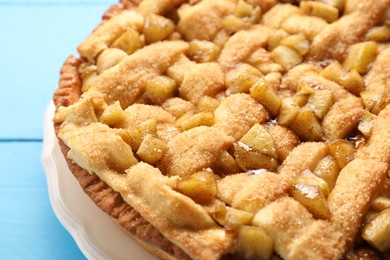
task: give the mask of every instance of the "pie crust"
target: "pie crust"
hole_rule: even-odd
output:
[[[106,10],[101,23],[78,48],[80,57],[69,56],[61,69],[59,85],[53,97],[57,110],[53,121],[61,149],[71,171],[94,203],[121,225],[132,237],[160,259],[375,259],[390,257],[390,68],[390,0],[366,1],[348,0],[344,1],[208,0],[191,1],[177,0],[124,0]]]

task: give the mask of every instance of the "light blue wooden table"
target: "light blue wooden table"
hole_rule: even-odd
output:
[[[0,0],[0,259],[85,259],[73,239],[57,220],[50,205],[45,174],[40,161],[43,136],[43,122],[44,112],[57,85],[61,63],[71,54],[76,54],[76,47],[100,21],[102,13],[117,0]]]

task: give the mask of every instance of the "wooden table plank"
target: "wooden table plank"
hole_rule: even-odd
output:
[[[40,162],[40,157],[42,144],[39,142],[0,142],[0,177],[1,175],[0,188],[0,258],[5,259],[84,259],[84,257],[68,232],[64,229],[55,216],[49,202],[45,175]]]
[[[0,31],[2,32],[0,44],[0,94],[1,98],[0,107],[0,139],[37,139],[42,138],[42,120],[44,111],[57,85],[60,67],[65,59],[71,54],[76,54],[76,47],[92,30],[101,20],[101,16],[110,4],[90,5],[33,5],[26,7],[22,5],[0,5]]]

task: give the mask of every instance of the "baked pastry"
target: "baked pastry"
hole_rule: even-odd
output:
[[[114,219],[148,250],[162,259],[356,259],[387,258],[390,247],[390,97],[390,26],[390,0],[365,1],[351,0],[293,1],[259,0],[194,0],[128,1],[124,0],[105,12],[102,22],[78,48],[80,58],[70,57],[63,64],[59,86],[54,95],[56,110],[54,122],[60,146],[71,170],[84,190],[98,206]]]

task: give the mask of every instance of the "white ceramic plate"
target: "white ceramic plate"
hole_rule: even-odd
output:
[[[128,259],[151,260],[157,259],[144,249],[123,230],[113,219],[98,208],[84,192],[77,181],[68,168],[59,147],[52,123],[52,119],[54,112],[54,104],[50,103],[46,111],[44,125],[44,138],[42,154],[42,162],[45,170],[48,186],[48,190],[51,204],[55,214],[64,227],[68,230],[83,253],[89,259]]]

